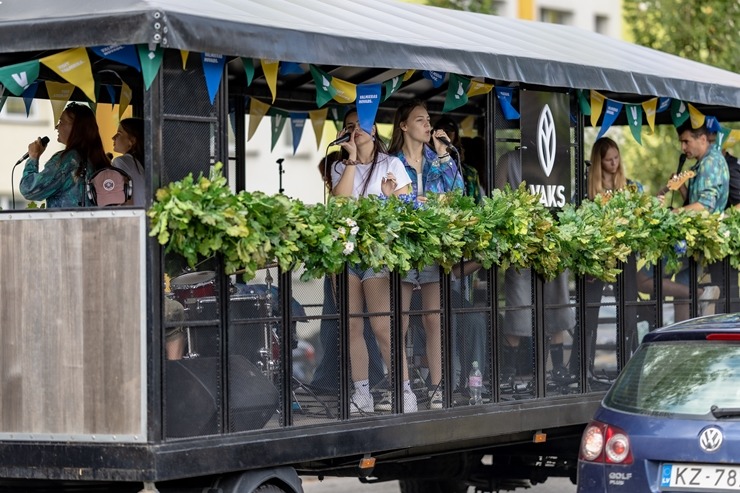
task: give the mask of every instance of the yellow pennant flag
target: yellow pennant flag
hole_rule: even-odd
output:
[[[336,93],[333,97],[334,100],[343,104],[353,103],[356,99],[356,85],[337,78],[332,78],[330,85],[336,89]]]
[[[690,104],[691,103],[687,104],[689,112],[692,128],[696,129],[702,126],[705,122],[706,118],[704,114],[703,114],[692,105]]]
[[[415,70],[416,69],[410,69],[406,71],[403,77],[403,81],[405,82],[414,74]]]
[[[647,101],[646,101],[641,104],[648,124],[650,129],[650,134],[654,133],[654,129],[656,113],[658,98],[653,98]]]
[[[601,94],[594,90],[590,90],[591,108],[591,126],[596,127],[600,115],[602,111],[605,98]]]
[[[54,121],[57,122],[60,118],[62,113],[74,90],[74,85],[67,83],[61,83],[50,81],[46,81],[45,84],[48,96],[52,105]]]
[[[189,55],[189,51],[185,50],[180,50],[180,52],[182,63],[182,69],[185,70],[186,70],[186,66],[188,57]]]
[[[272,95],[272,102],[274,103],[276,96],[277,87],[276,89],[279,60],[261,60],[261,64],[265,78]]]
[[[85,48],[81,47],[67,50],[38,60],[51,69],[64,79],[78,87],[83,91],[90,101],[95,102],[96,100],[94,88],[94,81],[92,73],[91,66],[87,52]]]
[[[248,137],[247,138],[248,142],[252,138],[263,117],[267,114],[271,107],[269,104],[263,103],[252,97],[250,101]]]
[[[481,82],[475,80],[471,80],[467,93],[467,96],[470,97],[486,94],[490,92],[493,89],[494,85]]]
[[[739,142],[740,142],[740,129],[732,129],[725,139],[722,145],[722,150],[726,150],[733,146]]]
[[[475,115],[469,115],[463,119],[460,123],[460,132],[461,136],[467,137],[471,137],[475,136],[475,119],[476,119]]]
[[[313,110],[308,112],[314,132],[316,140],[317,146],[317,151],[321,146],[321,142],[326,121],[328,112],[328,108],[321,109]]]
[[[130,103],[132,99],[132,91],[130,87],[123,81],[121,91],[119,102],[119,119],[123,118],[123,116]]]

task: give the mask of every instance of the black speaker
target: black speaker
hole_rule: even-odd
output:
[[[223,379],[219,372],[219,358],[210,358],[198,357],[196,358],[167,361],[165,379],[165,432],[167,437],[183,437],[216,434],[220,432],[218,407],[219,401],[219,382]],[[230,397],[228,402],[231,432],[258,429],[263,427],[276,412],[279,402],[279,393],[276,387],[261,373],[257,367],[242,356],[233,355],[229,357]]]

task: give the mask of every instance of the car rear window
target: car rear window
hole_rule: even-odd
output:
[[[628,363],[606,396],[604,402],[607,407],[628,412],[653,415],[673,415],[706,416],[713,405],[723,408],[740,408],[740,345],[734,342],[679,341],[675,342],[656,342],[643,345]]]

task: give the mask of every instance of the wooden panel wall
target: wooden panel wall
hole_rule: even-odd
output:
[[[83,435],[136,435],[140,441],[143,428],[142,386],[147,381],[142,373],[142,279],[143,211],[121,211],[121,215],[106,213],[19,213],[9,220],[0,217],[0,429],[0,433]]]

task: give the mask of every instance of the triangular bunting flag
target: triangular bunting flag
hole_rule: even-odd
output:
[[[669,109],[672,100],[668,97],[661,97],[658,101],[658,106],[656,112],[656,113],[660,113]]]
[[[273,104],[276,98],[277,86],[277,79],[279,64],[279,60],[272,60],[262,59],[261,64],[265,79],[271,92],[272,98],[272,102]]]
[[[384,96],[382,100],[384,102],[394,93],[401,87],[403,80],[402,76],[396,76],[391,79],[387,80],[383,83],[384,89]]]
[[[269,104],[263,103],[254,98],[250,98],[249,121],[249,127],[247,141],[251,140],[263,117],[263,116],[267,114],[271,107]]]
[[[672,100],[670,108],[670,112],[671,118],[675,127],[679,127],[689,118],[689,114],[688,109],[686,105],[683,101],[679,100]]]
[[[113,60],[134,68],[139,72],[141,71],[141,67],[136,49],[133,45],[108,45],[106,46],[102,46],[92,47],[91,50],[99,56],[108,59]]]
[[[656,111],[658,100],[657,98],[653,98],[642,103],[642,107],[645,113],[646,117],[651,133],[654,133],[654,127],[655,123]]]
[[[453,110],[466,104],[468,100],[467,91],[470,84],[470,79],[456,74],[450,74],[449,83],[445,101],[443,109],[443,113]]]
[[[403,80],[405,82],[409,80],[411,76],[415,73],[415,69],[409,69],[404,73]]]
[[[472,80],[468,89],[467,94],[468,97],[472,97],[489,93],[493,89],[494,85],[488,83]]]
[[[469,115],[463,119],[460,123],[460,135],[464,137],[474,137],[476,134],[475,129],[475,125],[476,117],[473,115]]]
[[[124,82],[122,82],[121,92],[119,102],[119,119],[122,119],[124,114],[130,103],[132,99],[133,94],[131,88]]]
[[[252,83],[255,71],[254,66],[253,60],[250,58],[242,58],[241,59],[244,67],[247,80],[247,87],[249,87]]]
[[[280,62],[279,69],[279,75],[283,76],[287,75],[296,74],[302,74],[306,72],[299,63],[293,62],[288,62],[282,61],[284,62]]]
[[[695,129],[699,128],[704,124],[706,119],[704,114],[703,114],[692,105],[690,103],[687,104],[690,117],[691,121],[691,126]]]
[[[331,85],[332,77],[313,65],[309,66],[316,88],[316,101],[317,107],[321,108],[336,95],[336,89]]]
[[[1,91],[0,94],[2,94],[0,97],[0,111],[2,111],[2,109],[8,97],[9,96],[3,93]]]
[[[707,130],[712,133],[717,133],[721,131],[721,127],[716,117],[709,115],[711,116],[706,116],[705,123]]]
[[[587,98],[584,90],[579,89],[577,92],[578,100],[581,113],[586,116],[591,116],[591,107]]]
[[[112,85],[108,84],[104,86],[108,94],[110,102],[111,102],[111,109],[115,106],[116,102],[116,94],[115,89]]]
[[[594,90],[590,90],[591,110],[591,119],[590,119],[592,127],[596,127],[603,108],[604,100],[604,96]]]
[[[513,107],[512,102],[514,88],[508,87],[496,87],[496,94],[500,104],[504,117],[508,120],[515,120],[520,118],[519,112]]]
[[[327,118],[328,108],[313,110],[308,112],[314,132],[317,146],[317,150],[320,149],[325,123]]]
[[[620,112],[622,107],[622,103],[610,100],[606,100],[606,108],[602,122],[601,128],[597,137],[597,140],[606,134],[606,133],[618,116]]]
[[[443,84],[445,77],[445,72],[431,71],[426,70],[422,72],[422,76],[426,79],[432,81],[433,87],[438,88]]]
[[[149,50],[147,45],[137,45],[146,90],[149,90],[153,81],[157,74],[161,65],[163,57],[163,49],[160,45],[156,45],[154,51]]]
[[[357,97],[357,88],[355,84],[336,78],[332,78],[331,85],[336,89],[336,93],[333,98],[336,101],[342,104],[348,104],[354,102]]]
[[[642,146],[641,138],[642,118],[642,106],[635,104],[626,104],[626,113],[629,126],[634,139]]]
[[[335,105],[330,108],[331,116],[332,117],[330,117],[334,124],[337,131],[338,133],[343,127],[343,118],[340,118],[338,111],[338,109]]]
[[[22,95],[26,110],[26,114],[28,118],[30,112],[30,108],[33,101],[38,88],[38,82],[34,82],[26,88]]]
[[[381,88],[381,84],[362,84],[357,86],[357,105],[358,117],[360,126],[366,133],[371,134],[380,101]]]
[[[182,69],[186,71],[188,56],[189,58],[189,51],[187,50],[180,50],[181,59],[182,63]]]
[[[59,121],[62,113],[74,90],[74,85],[67,83],[61,83],[50,81],[46,81],[45,84],[48,95],[52,106],[54,122]]]
[[[0,68],[0,82],[7,88],[9,92],[15,96],[21,96],[26,89],[38,79],[39,71],[39,61],[35,60]]]
[[[293,145],[293,154],[294,156],[300,143],[308,114],[306,113],[291,113],[290,116],[291,126]]]
[[[210,101],[213,106],[215,98],[217,92],[224,72],[223,68],[225,64],[225,60],[224,55],[212,53],[201,53],[202,68],[205,76],[207,88],[209,93]]]
[[[92,71],[88,54],[85,48],[80,47],[68,50],[46,57],[39,59],[40,63],[46,65],[64,79],[78,87],[82,90],[90,101],[96,101]]]
[[[271,143],[271,152],[274,148],[281,135],[287,119],[288,119],[289,115],[287,112],[273,108],[271,111],[271,132],[272,136]]]

